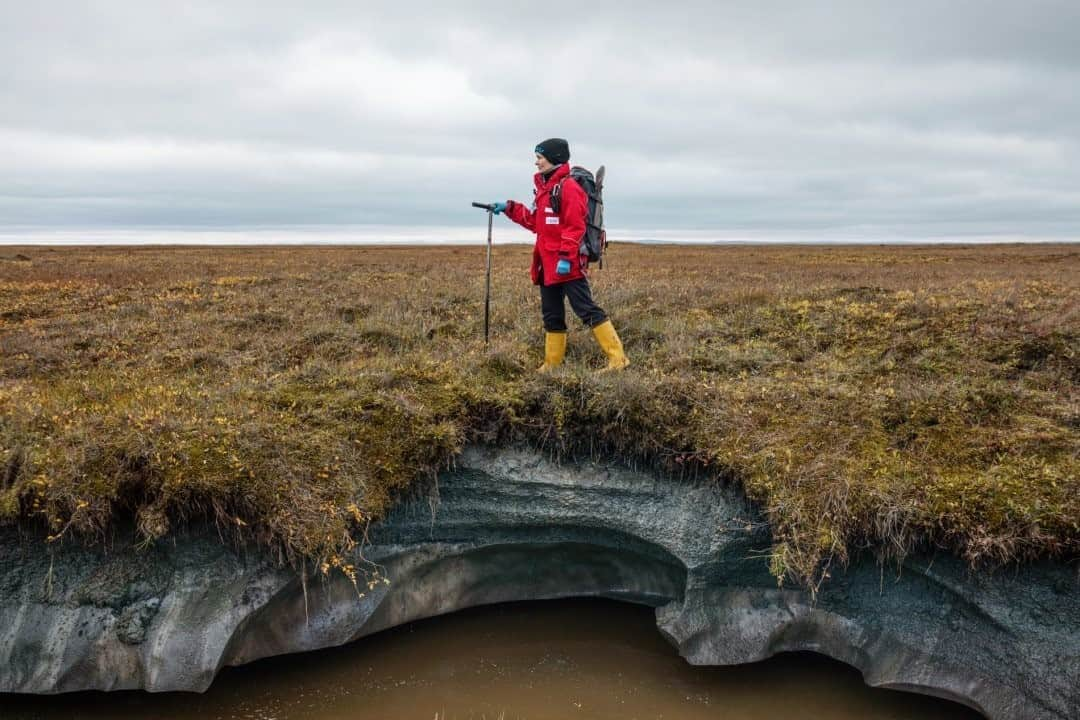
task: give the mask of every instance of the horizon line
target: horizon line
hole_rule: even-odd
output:
[[[341,225],[226,227],[185,227],[139,226],[84,228],[74,227],[0,226],[0,246],[234,246],[241,247],[264,246],[474,246],[487,244],[486,227],[375,225]],[[673,245],[979,245],[1020,244],[1080,244],[1080,234],[1035,234],[988,232],[908,234],[894,230],[876,233],[871,229],[833,229],[794,231],[737,231],[717,229],[636,229],[608,229],[610,244]],[[533,244],[535,236],[520,226],[503,224],[492,237],[492,245]]]

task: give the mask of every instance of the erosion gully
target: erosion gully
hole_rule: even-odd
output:
[[[809,718],[824,720],[974,720],[982,716],[967,707],[931,697],[867,687],[855,669],[810,653],[784,654],[759,663],[735,667],[694,667],[686,663],[657,631],[650,608],[611,601],[581,598],[484,606],[404,625],[338,648],[276,657],[223,671],[206,693],[84,692],[52,696],[0,695],[0,718],[24,720],[151,718],[186,720],[257,720],[375,718],[442,720],[563,720],[567,718],[609,719],[758,720]]]

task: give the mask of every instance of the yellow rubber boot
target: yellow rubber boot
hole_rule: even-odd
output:
[[[567,332],[546,332],[545,337],[545,356],[544,363],[538,368],[538,372],[548,372],[562,363],[565,353],[567,338]]]
[[[593,333],[602,349],[608,358],[608,364],[601,372],[625,368],[631,363],[624,352],[622,344],[610,319],[592,328]]]

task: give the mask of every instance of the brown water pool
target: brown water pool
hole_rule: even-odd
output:
[[[652,609],[604,600],[578,599],[498,605],[473,609],[396,628],[340,648],[274,658],[223,671],[206,693],[87,692],[54,696],[0,695],[0,718],[27,720],[160,718],[181,720],[391,719],[444,720],[608,720],[790,720],[809,718],[824,720],[976,720],[982,716],[965,707],[935,698],[865,687],[857,670],[824,657],[806,653],[781,655],[764,662],[732,668],[690,667],[656,631]]]

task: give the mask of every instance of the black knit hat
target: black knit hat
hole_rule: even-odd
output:
[[[556,165],[564,163],[568,161],[570,157],[570,153],[568,143],[565,139],[559,138],[551,138],[538,143],[535,149],[535,152],[545,157],[547,160]]]

